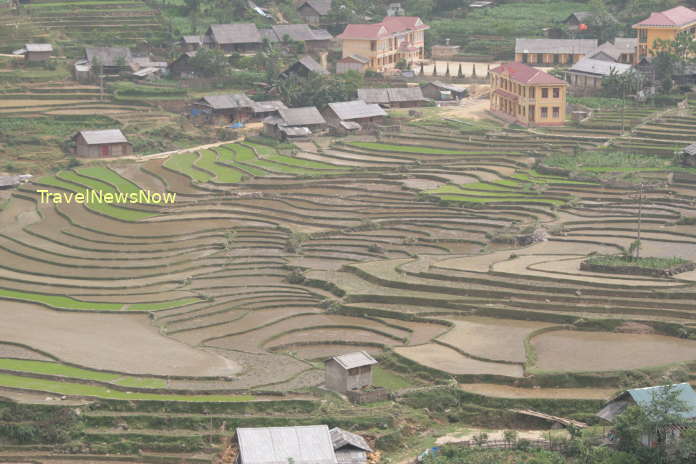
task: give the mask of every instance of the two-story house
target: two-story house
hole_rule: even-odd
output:
[[[398,61],[405,60],[408,64],[412,64],[424,58],[424,31],[430,28],[417,17],[399,16],[385,17],[382,22],[374,24],[348,24],[344,32],[336,37],[342,42],[342,58],[358,55],[367,59],[367,68],[379,72],[387,71],[395,68]]]
[[[655,49],[655,42],[657,39],[668,40],[674,40],[679,32],[687,31],[693,35],[696,33],[696,11],[683,6],[678,6],[668,10],[653,13],[646,19],[632,26],[637,32],[638,40],[638,61],[644,57],[652,55]]]
[[[490,70],[491,95],[490,100],[490,111],[501,118],[527,126],[556,126],[565,124],[567,82],[523,63],[512,62],[503,64]]]

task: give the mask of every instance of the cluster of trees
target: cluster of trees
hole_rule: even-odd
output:
[[[316,106],[321,107],[333,102],[354,100],[357,95],[357,89],[361,86],[362,76],[354,71],[334,76],[321,75],[312,73],[309,77],[302,77],[294,74],[284,79],[277,80],[276,84],[280,98],[290,107],[309,106]]]

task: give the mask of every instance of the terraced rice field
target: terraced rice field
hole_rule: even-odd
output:
[[[486,134],[460,134],[438,126],[416,127],[402,134],[383,134],[380,141],[320,139],[298,143],[295,153],[245,142],[158,159],[149,159],[109,168],[93,166],[58,172],[20,187],[0,215],[0,387],[92,398],[254,403],[282,391],[288,400],[307,397],[324,381],[318,360],[360,348],[399,364],[425,367],[484,392],[490,380],[491,396],[525,397],[521,391],[500,391],[500,386],[575,387],[573,374],[596,375],[608,389],[618,385],[621,371],[639,369],[666,372],[676,363],[688,370],[696,356],[690,339],[696,325],[694,272],[665,278],[613,275],[579,271],[579,262],[591,253],[618,253],[635,239],[637,199],[634,189],[546,174],[535,170],[535,157],[594,147],[610,139],[600,134],[590,140],[560,131],[546,134],[504,129]],[[643,206],[643,254],[696,258],[696,232],[679,218],[696,216],[696,185],[683,180],[650,189]],[[39,188],[62,194],[92,188],[119,194],[145,189],[177,194],[174,204],[93,205],[40,203]],[[121,436],[113,429],[123,418],[111,412],[103,422],[94,419],[93,437]],[[380,380],[396,389],[421,382],[387,369]],[[526,246],[509,239],[543,229],[542,241]],[[627,320],[638,323],[652,334],[619,333]],[[201,436],[194,426],[180,435]],[[668,167],[651,176],[667,179]],[[559,397],[583,394],[566,390]]]

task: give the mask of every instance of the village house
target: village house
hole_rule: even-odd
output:
[[[654,433],[642,435],[640,439],[643,446],[654,447],[659,442],[672,443],[679,439],[680,433],[687,427],[696,426],[696,393],[688,382],[666,386],[659,386],[631,389],[623,392],[607,403],[603,409],[598,412],[597,416],[609,422],[613,422],[632,405],[644,409],[649,408],[668,388],[676,393],[678,399],[687,407],[686,411],[673,412],[683,418],[687,424],[675,424],[666,426],[663,430],[658,430]]]
[[[190,52],[195,51],[199,49],[203,46],[203,37],[199,35],[184,35],[180,41],[181,46],[185,52]]]
[[[280,77],[287,78],[291,75],[297,75],[303,77],[307,77],[312,73],[323,75],[327,75],[330,73],[325,69],[315,60],[310,55],[305,55],[280,74]]]
[[[396,69],[396,64],[403,60],[409,65],[424,59],[424,31],[430,28],[418,17],[400,16],[384,17],[382,23],[370,24],[349,24],[337,38],[342,42],[342,58],[358,55],[368,59],[367,67],[373,71],[382,72]]]
[[[107,130],[90,130],[78,132],[72,138],[75,144],[75,155],[79,157],[95,158],[117,156],[124,156],[132,154],[132,147],[120,129],[109,129]]]
[[[542,66],[567,65],[572,65],[584,57],[587,53],[596,49],[598,44],[596,39],[529,39],[517,38],[515,44],[515,61],[520,63],[531,64],[536,64]]]
[[[53,48],[51,44],[26,44],[24,48],[25,52],[24,55],[25,61],[32,62],[44,62],[49,60],[53,52]]]
[[[364,437],[336,427],[329,431],[336,458],[338,464],[364,464],[368,462],[368,454],[373,452],[372,448],[368,444]]]
[[[513,62],[502,64],[490,71],[491,96],[490,101],[490,111],[501,118],[527,126],[556,126],[565,124],[567,82],[542,71],[522,63]]]
[[[638,40],[638,60],[644,57],[652,55],[655,50],[655,42],[657,39],[668,40],[674,40],[679,32],[687,31],[693,36],[696,32],[696,11],[683,6],[679,6],[660,12],[654,12],[646,19],[632,26],[637,32]]]
[[[237,460],[237,464],[304,464],[337,464],[337,461],[330,435],[328,425],[310,425],[304,426],[249,428],[237,428],[236,432],[239,452]]]
[[[237,23],[233,24],[216,24],[209,26],[203,37],[202,43],[207,47],[219,49],[226,53],[254,53],[260,49],[262,42],[262,38],[255,24],[251,23]]]
[[[378,363],[374,358],[364,351],[343,354],[339,356],[335,356],[325,361],[325,384],[327,389],[341,393],[361,389],[372,384],[372,367]]]
[[[306,23],[314,26],[318,26],[324,23],[324,20],[331,10],[332,4],[332,0],[305,0],[298,5],[297,8],[298,13]]]
[[[401,107],[414,107],[423,105],[427,100],[424,96],[420,87],[416,86],[414,87],[386,88],[364,88],[358,89],[358,98],[364,102],[378,104],[384,107],[392,108]]]
[[[298,138],[305,138],[326,128],[326,121],[316,107],[287,108],[278,109],[278,115],[269,117],[263,120],[264,125],[263,134],[282,140]]]
[[[214,95],[206,96],[193,103],[192,114],[197,115],[203,114],[207,116],[209,121],[218,124],[223,124],[237,122],[245,122],[253,117],[253,108],[254,102],[244,94],[227,94],[225,95]]]
[[[191,64],[191,59],[196,55],[197,51],[187,51],[183,53],[168,66],[169,72],[171,76],[178,79],[181,78],[195,78],[199,69]]]
[[[368,104],[361,100],[352,101],[329,103],[327,107],[322,113],[328,124],[339,134],[352,133],[363,130],[367,130],[384,121],[387,114],[378,104]]]
[[[587,53],[585,58],[597,59],[619,63],[630,64],[632,65],[637,63],[637,54],[638,38],[617,38],[612,42],[606,42],[599,46],[594,50]]]
[[[84,60],[78,62],[78,64],[86,64],[90,70],[97,73],[110,74],[118,74],[118,73],[131,70],[130,64],[133,59],[130,49],[123,47],[86,47],[85,50]]]
[[[256,120],[261,120],[273,116],[279,116],[279,111],[282,109],[287,109],[287,107],[282,101],[278,100],[269,100],[267,101],[253,101],[252,111],[253,113],[253,118]]]
[[[283,42],[287,39],[296,42],[300,42],[304,43],[307,51],[325,50],[329,48],[333,41],[333,37],[326,29],[312,29],[306,24],[286,24],[282,25],[275,25],[266,30],[260,30],[263,36],[267,38],[272,42]]]
[[[581,11],[583,12],[573,12],[565,19],[561,22],[570,30],[573,31],[577,31],[580,29],[580,25],[583,24],[587,25],[593,18],[593,12]]]
[[[360,73],[364,73],[367,69],[369,63],[369,59],[360,55],[356,54],[342,58],[336,62],[336,74],[341,74],[353,71]]]
[[[613,74],[619,75],[629,72],[633,69],[631,65],[604,60],[589,58],[583,58],[568,70],[569,81],[572,89],[577,93],[588,95],[598,92],[602,87],[602,79]]]
[[[423,96],[435,100],[459,100],[468,96],[468,89],[452,84],[445,83],[441,81],[434,81],[421,85],[421,88]]]

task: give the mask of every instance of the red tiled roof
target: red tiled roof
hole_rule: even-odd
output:
[[[515,94],[511,93],[501,89],[496,89],[494,92],[494,93],[502,96],[508,98],[515,99],[519,99],[519,96]]]
[[[633,27],[642,26],[653,26],[674,27],[678,27],[686,25],[696,21],[696,11],[695,11],[683,6],[678,6],[671,9],[660,12],[651,13],[650,17],[634,25]]]
[[[500,74],[503,73],[508,73],[512,79],[520,83],[531,84],[567,85],[566,81],[557,78],[547,73],[522,63],[516,62],[511,62],[509,63],[504,63],[497,67],[491,70],[491,72]]]
[[[419,17],[399,16],[387,17],[380,23],[370,24],[348,24],[343,33],[336,37],[339,39],[359,39],[374,40],[394,34],[411,30],[422,30],[429,29],[429,26],[425,25]]]
[[[384,18],[382,22],[390,33],[396,33],[411,30],[421,30],[428,29],[430,26],[425,25],[419,17],[409,16],[389,16]]]
[[[348,24],[342,34],[337,36],[338,39],[363,39],[374,40],[385,37],[388,37],[390,34],[386,27],[381,23],[374,24]]]

